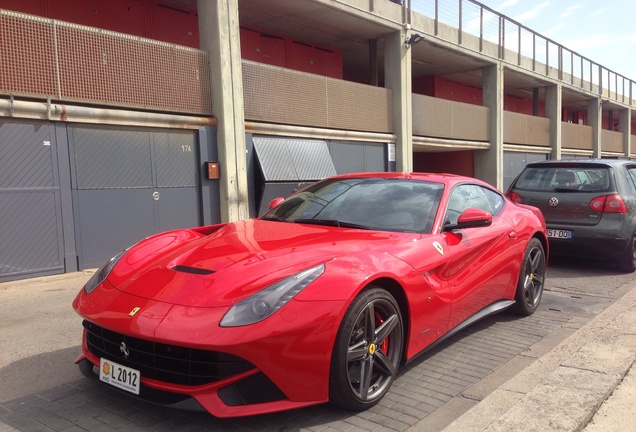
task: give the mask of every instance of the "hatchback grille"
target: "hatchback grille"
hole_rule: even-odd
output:
[[[139,370],[143,377],[174,384],[196,386],[214,382],[256,368],[253,364],[236,356],[226,353],[196,349],[153,342],[120,334],[106,329],[84,320],[83,325],[86,330],[86,339],[88,348],[92,354],[99,358],[105,358],[135,369]],[[129,354],[127,359],[123,356],[123,343]]]

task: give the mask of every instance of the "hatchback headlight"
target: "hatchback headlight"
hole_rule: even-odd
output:
[[[109,274],[120,259],[126,253],[128,249],[126,249],[121,251],[113,257],[105,264],[101,268],[97,270],[85,285],[84,290],[86,294],[90,294],[100,284],[107,278]]]
[[[256,323],[265,319],[277,311],[296,295],[320,276],[324,272],[325,266],[321,264],[286,278],[269,286],[245,299],[231,307],[222,319],[220,325],[224,327],[231,327],[248,325]]]

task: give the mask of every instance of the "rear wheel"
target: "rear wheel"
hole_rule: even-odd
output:
[[[395,378],[401,360],[403,343],[403,323],[399,308],[394,298],[385,290],[376,286],[364,291],[353,300],[339,328],[332,356],[330,376],[330,400],[333,404],[349,410],[364,410],[377,404],[388,391]]]
[[[617,268],[621,271],[630,273],[636,271],[636,243],[635,239],[636,237],[636,233],[634,233],[625,253],[616,261]]]
[[[519,277],[513,310],[517,314],[523,316],[531,315],[537,308],[540,302],[543,291],[545,276],[546,262],[544,249],[542,244],[536,237],[530,240],[525,252]]]

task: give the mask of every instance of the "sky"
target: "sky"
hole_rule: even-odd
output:
[[[478,0],[479,2],[520,23],[536,32],[605,67],[636,82],[636,0],[611,0],[607,1],[591,0]]]

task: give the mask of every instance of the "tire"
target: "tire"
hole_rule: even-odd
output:
[[[512,310],[515,314],[522,316],[528,316],[534,313],[540,302],[542,295],[544,286],[546,266],[546,261],[544,249],[542,243],[536,238],[532,238],[529,243],[525,251],[516,290],[515,301]]]
[[[394,298],[386,290],[376,287],[370,287],[358,295],[351,303],[340,325],[333,350],[331,362],[329,391],[331,403],[347,410],[361,411],[370,408],[379,402],[388,391],[395,378],[402,358],[403,340],[403,323],[400,310]]]
[[[632,237],[632,238],[625,252],[621,257],[616,260],[616,265],[619,270],[623,272],[630,273],[634,272],[636,269],[636,251],[635,244],[636,232]]]

